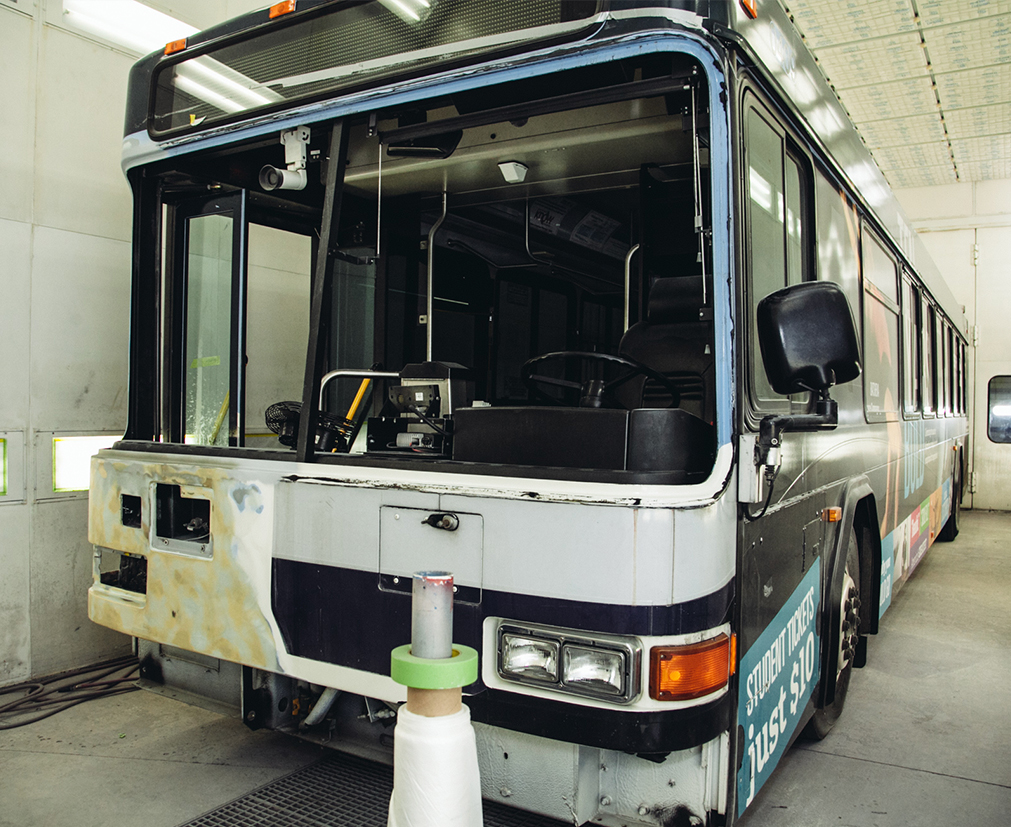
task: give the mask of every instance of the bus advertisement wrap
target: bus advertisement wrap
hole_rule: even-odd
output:
[[[744,732],[743,762],[738,773],[738,814],[750,804],[784,753],[819,678],[819,636],[816,622],[820,583],[820,560],[816,558],[797,589],[741,661],[738,717]]]

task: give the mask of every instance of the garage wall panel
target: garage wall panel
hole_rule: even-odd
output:
[[[78,498],[36,504],[32,514],[31,605],[30,612],[32,636],[32,671],[34,675],[43,675],[130,653],[130,638],[91,622],[87,614],[87,592],[92,580],[93,550],[86,539],[87,499]]]
[[[30,295],[32,226],[25,222],[0,219],[0,298],[2,309],[0,328],[0,399],[0,431],[26,428],[29,424],[29,371],[28,345],[30,334]]]
[[[45,226],[127,241],[131,238],[131,196],[120,166],[127,75],[133,59],[52,26],[45,26],[41,37],[36,145],[35,222]]]
[[[130,245],[123,241],[40,227],[35,230],[32,290],[32,424],[36,430],[106,431],[126,426],[130,264]]]
[[[32,215],[32,191],[34,167],[34,119],[35,95],[31,93],[35,85],[35,64],[33,50],[35,20],[0,6],[0,77],[3,81],[0,85],[0,142],[0,178],[0,219],[30,222]]]
[[[30,506],[23,504],[10,505],[0,505],[0,535],[3,551],[2,555],[3,573],[0,577],[0,686],[19,682],[30,677],[31,653],[30,600],[28,553]]]

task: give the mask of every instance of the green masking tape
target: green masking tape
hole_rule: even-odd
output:
[[[391,654],[391,676],[394,681],[411,688],[422,689],[445,689],[463,687],[475,682],[478,677],[478,654],[476,650],[468,646],[453,644],[453,657],[438,659],[419,658],[412,655],[410,644],[405,644],[394,649]]]

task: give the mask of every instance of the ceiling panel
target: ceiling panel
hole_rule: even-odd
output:
[[[929,78],[925,78],[880,84],[869,84],[863,87],[850,89],[844,94],[840,93],[841,100],[858,126],[864,121],[878,121],[933,113],[936,117],[937,105],[932,86]]]
[[[868,146],[879,147],[902,146],[912,144],[928,143],[946,140],[945,130],[937,113],[935,105],[928,114],[916,115],[880,121],[864,121],[860,128],[860,132]]]
[[[924,37],[928,44],[931,62],[936,72],[943,72],[975,68],[1011,61],[1011,18],[1005,15],[952,24],[925,30]]]
[[[816,0],[780,0],[794,19],[892,187],[923,186],[1011,177],[1011,0]]]
[[[840,93],[843,89],[874,83],[928,76],[928,69],[919,34],[913,32],[882,39],[836,47],[826,47],[819,52],[818,57],[824,72]]]
[[[878,148],[873,151],[874,157],[882,169],[906,169],[914,167],[930,167],[937,168],[950,165],[951,155],[947,141],[940,141],[935,143],[886,148]]]
[[[905,188],[935,186],[958,183],[953,166],[948,163],[942,166],[930,168],[926,167],[898,170],[884,171],[892,187],[898,189]]]
[[[916,26],[910,15],[906,14],[909,0],[828,0],[796,0],[784,5],[804,22],[802,29],[810,47],[816,49],[844,42],[877,37],[884,33],[891,34],[904,31],[915,31]]]
[[[945,119],[951,132],[956,135],[969,135],[984,136],[1006,134],[1011,134],[1011,101],[987,106],[978,106],[965,109],[948,110],[945,115]]]

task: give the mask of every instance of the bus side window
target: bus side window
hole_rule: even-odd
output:
[[[895,261],[875,236],[865,227],[861,239],[861,247],[864,281],[864,346],[864,388],[865,410],[868,421],[883,421],[897,418],[899,407],[899,328],[897,272]]]
[[[917,417],[920,406],[921,374],[920,367],[920,302],[918,288],[905,276],[902,282],[903,293],[902,300],[905,311],[902,318],[903,334],[903,365],[904,385],[903,400],[904,412],[907,418]]]
[[[747,195],[748,276],[750,339],[749,355],[751,394],[755,406],[763,410],[789,410],[790,403],[771,388],[762,361],[757,339],[756,311],[758,302],[767,295],[788,285],[807,279],[809,270],[810,229],[808,225],[810,179],[799,159],[791,152],[785,133],[777,124],[753,106],[747,112]]]
[[[932,415],[936,408],[935,362],[936,358],[934,328],[934,309],[923,296],[921,300],[921,312],[920,316],[921,328],[921,369],[923,393],[922,400],[922,409],[925,414]]]

